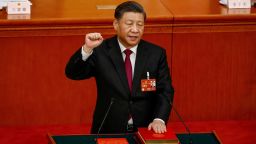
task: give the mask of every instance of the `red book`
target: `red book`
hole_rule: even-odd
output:
[[[126,138],[97,138],[97,144],[129,144]]]
[[[149,131],[148,128],[138,128],[138,130],[137,135],[143,144],[154,144],[158,143],[159,144],[163,143],[174,144],[178,144],[179,142],[178,138],[177,137],[173,131],[171,130],[173,129],[168,129],[167,132],[166,132],[162,134],[158,134],[153,132],[153,130]]]

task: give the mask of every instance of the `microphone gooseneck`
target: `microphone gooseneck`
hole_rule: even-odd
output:
[[[111,98],[111,100],[106,113],[104,117],[98,130],[97,135],[99,134],[104,123],[106,118],[107,118],[109,112],[112,105],[114,101],[114,98]]]
[[[179,119],[182,123],[182,124],[185,128],[188,134],[189,138],[189,144],[190,144],[194,143],[192,142],[191,133],[189,128],[186,124],[183,119],[178,112],[174,106],[172,102],[170,103],[175,113],[178,117]]]

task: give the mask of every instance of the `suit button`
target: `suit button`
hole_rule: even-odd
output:
[[[130,104],[133,104],[133,101],[129,101]]]

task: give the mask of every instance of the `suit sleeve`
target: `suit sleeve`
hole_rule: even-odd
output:
[[[169,117],[171,109],[171,107],[170,103],[172,102],[174,93],[174,90],[171,83],[170,71],[168,65],[166,57],[166,53],[164,49],[162,49],[162,51],[158,66],[158,70],[157,85],[156,83],[157,90],[156,92],[157,96],[155,114],[155,118],[159,118],[165,121],[166,125],[167,124]]]
[[[95,52],[94,52],[90,55],[86,61],[85,61],[82,59],[81,48],[75,52],[68,62],[66,66],[65,73],[68,78],[75,80],[80,80],[89,78],[95,75]]]

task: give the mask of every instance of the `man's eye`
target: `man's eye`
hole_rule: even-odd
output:
[[[136,25],[140,26],[144,26],[144,24],[143,23],[139,23]]]

